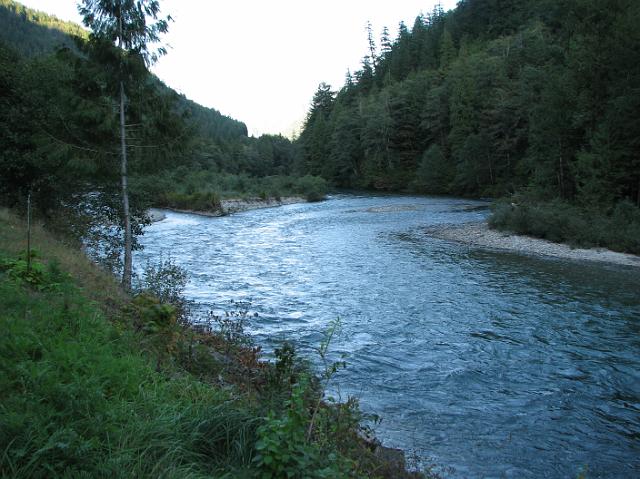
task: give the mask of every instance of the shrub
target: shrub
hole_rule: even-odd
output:
[[[617,251],[640,254],[640,209],[627,201],[620,202],[609,212],[584,208],[559,200],[543,203],[531,203],[523,202],[517,204],[505,200],[494,203],[489,223],[492,228],[511,231],[515,233],[534,236],[557,242],[563,242],[575,246],[589,247],[598,246],[605,247]]]
[[[277,416],[273,411],[269,412],[262,425],[258,427],[257,434],[258,439],[255,446],[257,453],[254,459],[259,471],[259,477],[266,479],[287,477],[296,478],[335,478],[348,477],[347,472],[343,470],[336,454],[332,452],[325,456],[317,445],[308,441],[306,437],[307,426],[309,422],[308,410],[304,399],[308,385],[308,380],[303,377],[300,382],[294,385],[290,399],[286,403],[285,413],[281,416]]]
[[[324,179],[316,176],[307,175],[298,179],[295,186],[296,192],[305,196],[308,202],[312,202],[324,200],[327,190],[327,184]]]
[[[27,252],[23,252],[16,258],[0,258],[0,271],[5,271],[11,279],[20,284],[24,284],[41,291],[58,289],[65,283],[71,283],[71,277],[67,274],[61,271],[57,262],[52,260],[48,265],[37,260],[38,253],[34,250],[29,253],[30,258],[27,257]]]

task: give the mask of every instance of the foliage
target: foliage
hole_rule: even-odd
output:
[[[37,260],[38,254],[34,249],[30,253],[31,258],[28,258],[28,253],[24,252],[14,259],[0,258],[0,271],[4,271],[12,280],[19,284],[23,284],[40,291],[55,290],[61,287],[61,285],[69,281],[70,277],[67,273],[62,272],[56,261],[50,261],[47,265]]]
[[[338,457],[334,452],[325,457],[319,448],[312,443],[308,442],[305,436],[308,419],[305,396],[308,385],[307,379],[302,377],[300,382],[293,385],[290,398],[285,404],[285,414],[281,418],[272,412],[268,414],[263,423],[257,430],[257,439],[256,446],[257,454],[254,458],[258,469],[258,477],[267,479],[287,477],[294,478],[333,478],[348,477],[346,467],[338,461]]]
[[[13,281],[0,280],[1,323],[4,333],[0,339],[0,389],[2,394],[0,421],[0,474],[7,477],[49,477],[59,475],[97,477],[156,477],[160,475],[179,477],[217,477],[223,472],[248,464],[250,460],[237,451],[240,444],[251,450],[251,412],[239,402],[230,402],[223,391],[209,388],[190,378],[169,377],[155,372],[138,350],[134,338],[120,332],[104,320],[100,312],[73,289],[67,294],[46,291],[37,297],[28,293]]]
[[[311,202],[318,201],[324,199],[327,189],[326,181],[321,178],[307,175],[298,180],[295,186],[296,193],[297,192],[305,195],[307,200]]]
[[[322,364],[322,370],[319,377],[321,394],[318,399],[314,408],[309,422],[307,434],[307,439],[311,438],[314,432],[314,428],[324,394],[327,390],[332,379],[339,370],[346,368],[346,363],[343,356],[340,361],[330,361],[329,356],[329,347],[335,335],[339,333],[341,322],[339,318],[330,322],[324,333],[324,336],[317,351]]]
[[[203,212],[223,212],[220,198],[216,192],[195,192],[190,194],[174,192],[169,191],[162,194],[162,199],[156,203],[158,206],[176,209],[191,210]]]
[[[13,477],[200,477],[267,477],[279,464],[290,477],[414,477],[374,454],[369,444],[358,437],[360,414],[355,400],[342,404],[321,401],[310,438],[308,430],[322,392],[322,383],[288,343],[277,349],[275,363],[265,361],[244,328],[249,305],[235,302],[220,324],[213,323],[211,329],[185,327],[177,322],[176,308],[149,294],[151,290],[167,299],[178,293],[184,278],[170,260],[163,260],[143,277],[147,291],[114,304],[117,294],[114,279],[95,268],[81,252],[70,249],[33,224],[33,241],[42,247],[42,258],[33,261],[47,265],[43,284],[55,287],[33,287],[8,272],[23,259],[3,252],[14,251],[24,227],[15,217],[0,209],[0,315],[0,469],[0,476]],[[323,341],[320,350],[328,351],[328,341]],[[62,271],[73,270],[73,278]]]
[[[299,141],[299,163],[303,172],[320,175],[337,186],[472,196],[502,196],[524,191],[541,202],[560,200],[582,209],[580,217],[595,209],[612,211],[621,200],[640,206],[640,124],[636,112],[640,106],[640,68],[638,62],[629,62],[631,52],[640,50],[640,37],[633,25],[640,23],[640,3],[632,0],[586,0],[489,2],[481,0],[466,0],[447,13],[440,8],[417,17],[411,29],[401,23],[395,41],[384,28],[379,54],[368,30],[369,48],[360,71],[348,75],[344,86],[336,92],[322,83],[315,94]],[[550,236],[572,238],[564,233]]]
[[[558,200],[548,203],[532,203],[520,202],[516,204],[505,201],[497,203],[494,207],[490,223],[491,227],[512,231],[519,234],[535,236],[557,242],[564,242],[577,246],[592,247],[596,246],[605,247],[617,251],[640,254],[640,208],[627,201],[620,202],[610,210],[585,210],[563,201]]]
[[[221,338],[226,347],[227,354],[232,350],[236,350],[248,347],[253,345],[252,340],[245,331],[249,311],[250,303],[246,302],[237,302],[233,301],[230,305],[234,308],[221,315],[214,314],[213,312],[208,312],[208,322],[214,325],[214,330]]]
[[[166,258],[160,257],[154,263],[148,262],[145,266],[141,276],[138,280],[134,290],[140,295],[145,293],[157,299],[160,303],[170,305],[174,308],[176,313],[178,322],[182,324],[187,324],[190,313],[190,302],[183,296],[184,289],[188,281],[188,274],[186,270],[175,263],[171,257]]]
[[[148,188],[150,202],[160,207],[225,213],[222,203],[224,199],[231,198],[235,199],[239,198],[267,200],[272,199],[279,200],[285,197],[296,196],[303,196],[309,201],[319,201],[325,197],[327,190],[327,184],[325,180],[319,177],[306,176],[299,178],[292,176],[283,176],[279,175],[260,177],[238,174],[219,173],[204,169],[191,170],[184,168],[179,168],[174,171],[147,177],[144,181],[155,185]]]
[[[0,31],[0,41],[15,44],[24,55],[31,56],[44,53],[63,45],[72,49],[75,45],[72,37],[86,38],[86,31],[76,24],[60,20],[54,16],[27,8],[19,3],[12,0],[0,0],[0,23],[3,27]]]

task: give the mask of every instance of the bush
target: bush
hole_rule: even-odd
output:
[[[285,413],[279,417],[272,411],[268,414],[263,423],[257,430],[258,439],[255,446],[257,453],[254,459],[259,471],[259,476],[266,479],[287,477],[298,478],[345,478],[349,476],[335,453],[323,454],[321,449],[315,443],[309,442],[306,436],[309,422],[309,414],[305,398],[308,381],[303,377],[301,381],[293,386],[291,397],[285,404]]]
[[[308,202],[314,202],[324,200],[327,190],[327,183],[323,178],[307,175],[296,180],[295,189],[296,192],[305,196]]]
[[[567,243],[573,246],[590,247],[604,247],[617,251],[640,254],[640,209],[626,201],[620,202],[609,213],[598,210],[587,209],[559,200],[543,203],[514,203],[504,200],[493,205],[493,211],[488,223],[493,228],[510,231],[518,234],[529,235],[557,242]]]
[[[30,253],[24,252],[14,259],[0,258],[0,271],[5,271],[11,279],[20,284],[23,284],[40,291],[53,290],[59,289],[64,283],[71,283],[71,278],[68,274],[61,271],[59,265],[56,261],[50,261],[48,265],[37,260],[38,253],[32,249]],[[30,258],[26,257],[29,253]]]
[[[283,197],[297,195],[303,196],[309,201],[319,201],[324,199],[327,189],[327,184],[325,180],[319,177],[309,176],[298,178],[284,175],[261,177],[251,177],[246,175],[222,174],[197,170],[192,171],[186,170],[179,176],[174,176],[168,186],[165,176],[157,177],[158,185],[150,181],[140,181],[140,185],[144,188],[154,205],[160,207],[201,211],[222,211],[221,198],[259,198],[263,200],[275,199],[279,200]]]
[[[209,192],[197,191],[189,194],[187,193],[169,192],[165,193],[158,201],[158,206],[179,209],[184,209],[200,211],[211,211],[209,212],[221,211],[221,203],[220,196],[214,192]]]

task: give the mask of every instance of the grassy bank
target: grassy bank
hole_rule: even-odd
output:
[[[327,193],[327,182],[320,177],[310,176],[299,177],[285,176],[254,177],[243,174],[223,174],[205,170],[178,169],[174,171],[138,179],[138,190],[147,192],[147,201],[156,207],[209,212],[223,212],[222,199],[266,199],[278,200],[288,197],[302,197],[309,201],[321,201]]]
[[[558,200],[549,202],[533,202],[515,199],[501,201],[495,204],[489,222],[492,228],[546,239],[554,242],[565,243],[575,247],[602,247],[621,252],[636,254],[640,254],[640,209],[631,203],[624,201],[607,210],[582,207]]]
[[[227,317],[212,317],[211,328],[197,331],[183,324],[177,304],[164,304],[149,291],[133,296],[124,295],[110,276],[102,273],[76,251],[36,227],[33,242],[39,252],[29,271],[23,254],[25,225],[4,210],[0,215],[0,371],[0,477],[266,477],[412,477],[371,442],[360,439],[360,413],[355,400],[336,405],[322,401],[323,386],[336,368],[332,367],[316,377],[290,344],[277,349],[275,362],[265,362],[242,328],[245,311],[231,311]]]

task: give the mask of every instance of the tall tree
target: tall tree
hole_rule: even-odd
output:
[[[377,50],[375,42],[373,35],[373,29],[372,25],[370,21],[368,21],[366,27],[367,35],[367,39],[371,64],[372,68],[375,69],[377,62],[378,55],[377,54]]]
[[[160,6],[158,0],[82,0],[78,8],[83,18],[83,23],[92,30],[92,38],[100,45],[107,43],[118,48],[118,72],[121,164],[122,214],[124,234],[124,263],[122,283],[126,290],[131,288],[132,265],[132,231],[129,201],[127,169],[126,110],[125,78],[135,64],[142,61],[147,68],[156,61],[159,57],[167,52],[163,47],[154,50],[152,46],[160,41],[160,34],[167,32],[171,17],[160,18]]]

